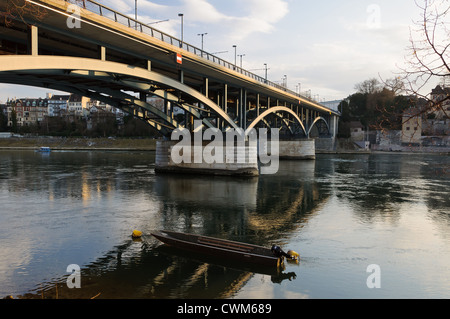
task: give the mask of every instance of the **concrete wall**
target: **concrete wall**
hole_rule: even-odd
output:
[[[303,140],[279,141],[279,158],[282,159],[315,159],[315,139],[305,139]],[[268,142],[268,147],[271,147],[270,142]]]
[[[197,148],[191,145],[191,156],[190,160],[179,163],[173,160],[171,155],[173,147],[179,143],[178,141],[169,141],[159,140],[156,145],[155,172],[201,174],[220,175],[255,176],[259,175],[257,151],[257,145],[247,145],[243,148],[238,146],[231,148],[235,157],[234,160],[227,159],[227,151],[231,150],[224,147],[222,160],[211,163],[207,163],[204,159],[201,163],[195,163],[194,155],[195,151],[204,153],[205,145]]]
[[[332,151],[336,150],[336,139],[334,138],[319,138],[315,139],[315,150],[318,151]]]
[[[11,138],[13,135],[11,132],[0,132],[0,138]]]
[[[371,145],[371,149],[375,151],[403,151],[408,152],[412,151],[423,152],[450,152],[450,136],[421,136],[419,143],[414,144],[406,143],[402,143],[402,131],[377,131],[377,136],[376,143]]]

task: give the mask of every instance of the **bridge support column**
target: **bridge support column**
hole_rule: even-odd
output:
[[[38,54],[38,27],[32,25],[29,27],[28,34],[28,54],[30,54],[33,56],[37,56]]]
[[[222,108],[227,115],[228,113],[228,86],[229,85],[225,84],[223,86],[223,95]],[[225,125],[225,121],[223,120],[221,120],[221,124],[220,129],[222,130]]]
[[[98,58],[103,61],[106,61],[106,48],[103,46],[98,46]]]
[[[260,93],[256,94],[256,113],[257,115],[255,116],[259,117],[260,113],[260,94],[258,94]]]
[[[234,146],[236,147],[221,146],[220,150],[216,148],[216,151],[221,150],[222,156],[213,156],[217,160],[212,161],[208,153],[211,153],[211,149],[207,149],[209,145],[204,143],[200,147],[194,144],[187,150],[190,155],[187,161],[179,161],[178,157],[184,154],[185,149],[180,149],[179,141],[157,140],[155,164],[155,171],[158,173],[173,173],[196,174],[212,175],[235,176],[259,176],[257,143],[246,143],[245,146]],[[201,161],[198,160],[199,154],[203,154]],[[230,159],[232,153],[233,160]]]
[[[324,138],[317,138],[316,141],[316,152],[326,152],[335,151],[336,147],[336,137],[338,130],[338,117],[334,115],[330,115],[329,120],[329,129],[330,137]]]
[[[285,140],[287,141],[279,140],[279,155],[280,159],[289,160],[308,160],[315,159],[315,139],[304,139],[300,140]],[[270,149],[270,145],[268,145],[268,149]],[[267,143],[270,144],[270,142]]]

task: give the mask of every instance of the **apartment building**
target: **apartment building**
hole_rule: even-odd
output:
[[[18,126],[28,126],[42,122],[48,113],[48,100],[39,98],[40,99],[31,99],[27,98],[25,99],[19,99],[13,100],[8,102],[7,106],[8,122],[8,126],[13,126],[13,117],[15,116],[16,121]]]

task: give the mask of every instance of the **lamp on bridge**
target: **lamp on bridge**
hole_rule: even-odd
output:
[[[267,75],[268,71],[267,73],[268,69],[267,63],[264,63],[265,69],[265,80],[267,83]]]
[[[161,20],[149,23],[145,24],[148,25],[156,24],[160,23],[170,21],[169,19],[164,19],[166,20]]]
[[[182,47],[182,44],[184,40],[184,25],[183,27],[184,21],[184,15],[183,13],[179,13],[178,16],[181,17],[181,40],[180,47]]]
[[[203,46],[204,42],[204,36],[208,34],[209,33],[202,33],[198,34],[199,37],[200,35],[202,39],[201,42],[202,40],[201,44],[202,42],[201,49],[203,52],[204,48],[204,44]]]
[[[135,0],[135,20],[137,20],[137,0]],[[137,22],[135,22],[135,28],[137,31]]]
[[[240,68],[242,68],[242,59],[244,55],[245,57],[245,54],[241,54],[239,55],[240,59]]]

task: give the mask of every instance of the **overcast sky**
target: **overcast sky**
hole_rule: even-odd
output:
[[[420,12],[413,0],[368,0],[345,0],[341,1],[321,0],[316,1],[292,0],[138,0],[138,20],[148,23],[164,20],[168,21],[157,23],[152,26],[177,37],[181,37],[181,20],[177,13],[184,13],[184,41],[201,48],[201,37],[197,34],[208,33],[204,37],[204,49],[209,52],[225,52],[216,54],[222,58],[234,63],[234,52],[233,45],[237,45],[237,55],[245,54],[242,59],[243,67],[264,77],[264,63],[268,64],[268,79],[280,83],[286,74],[288,87],[295,91],[300,82],[301,92],[311,90],[311,95],[319,98],[319,101],[341,99],[353,93],[355,84],[374,77],[392,78],[398,70],[397,65],[403,64],[410,37],[410,28],[420,17]],[[8,97],[44,97],[46,90],[0,84],[0,101],[4,102]],[[97,1],[134,17],[135,0],[101,1]]]

